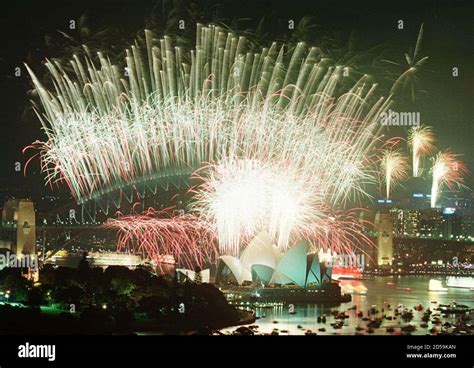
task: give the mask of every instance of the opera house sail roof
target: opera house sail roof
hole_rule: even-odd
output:
[[[310,286],[317,286],[331,280],[331,268],[321,265],[317,254],[308,254],[309,248],[309,243],[305,240],[300,241],[283,254],[272,242],[271,237],[265,232],[261,232],[252,240],[248,246],[242,253],[240,259],[232,256],[225,255],[220,257],[221,263],[218,269],[218,280],[226,270],[232,277],[239,286],[245,283],[256,283],[271,286],[292,284],[304,288]]]

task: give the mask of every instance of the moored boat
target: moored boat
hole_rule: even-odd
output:
[[[459,277],[451,276],[446,278],[446,285],[449,287],[463,288],[470,289],[474,289],[474,277]]]
[[[434,279],[431,279],[429,282],[428,289],[429,291],[434,292],[444,292],[448,290],[448,288],[444,287],[443,288],[442,281]]]

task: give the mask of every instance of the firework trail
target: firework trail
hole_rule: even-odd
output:
[[[462,155],[454,154],[448,151],[443,152],[439,152],[433,160],[433,165],[431,169],[432,178],[431,199],[431,208],[435,208],[439,194],[444,184],[450,189],[453,189],[457,186],[461,186],[468,171],[466,165],[457,159]]]
[[[431,128],[432,127],[422,126],[420,127],[414,127],[410,130],[408,140],[409,145],[412,152],[413,177],[417,177],[421,175],[420,164],[420,158],[429,154],[433,152],[435,148],[434,144],[435,140],[435,136]]]
[[[298,130],[306,130],[313,138],[319,129],[331,128],[329,135],[333,143],[349,144],[345,152],[356,162],[361,161],[378,129],[377,119],[391,102],[375,97],[376,85],[365,75],[342,95],[343,66],[334,66],[318,49],[301,43],[288,55],[275,43],[257,53],[247,53],[249,43],[245,38],[226,33],[219,27],[198,25],[195,50],[187,51],[180,47],[173,47],[171,38],[166,37],[154,45],[152,34],[146,31],[146,54],[137,45],[127,51],[126,61],[128,77],[124,78],[121,70],[98,52],[99,66],[89,59],[84,62],[76,55],[71,62],[75,75],[68,75],[59,63],[46,62],[55,86],[54,92],[47,91],[29,68],[45,114],[38,113],[48,138],[45,142],[34,142],[41,155],[41,165],[48,183],[66,182],[77,201],[82,203],[122,188],[153,182],[166,182],[170,176],[188,176],[204,162],[215,162],[232,156],[260,159],[262,155],[277,155],[276,159],[284,158],[290,152],[311,152],[316,144],[307,141],[287,140]],[[337,194],[342,198],[343,189]],[[305,164],[312,162],[310,156]]]
[[[37,112],[48,138],[45,142],[35,142],[31,147],[39,150],[41,167],[49,184],[65,182],[79,203],[108,196],[115,191],[157,185],[167,188],[170,178],[198,176],[204,183],[194,191],[193,213],[198,217],[189,217],[189,227],[180,219],[161,218],[159,213],[122,217],[110,226],[118,229],[120,248],[136,247],[153,258],[165,251],[180,255],[180,245],[192,254],[196,251],[198,230],[215,233],[222,253],[236,253],[240,244],[263,227],[274,237],[277,244],[284,249],[293,238],[308,236],[329,247],[328,238],[338,247],[348,248],[357,232],[346,220],[333,221],[331,214],[347,205],[348,201],[367,194],[364,185],[376,182],[376,142],[380,141],[380,114],[391,106],[391,100],[377,97],[376,85],[367,74],[351,84],[343,75],[344,67],[334,65],[316,48],[300,43],[290,53],[275,43],[259,52],[250,52],[249,41],[217,27],[198,25],[195,50],[187,50],[173,46],[172,40],[166,36],[157,43],[147,30],[145,53],[137,45],[126,51],[126,78],[121,70],[98,52],[99,67],[90,59],[81,60],[77,55],[70,63],[75,73],[68,75],[60,64],[48,61],[46,65],[53,79],[54,91],[46,91],[32,71],[28,69],[40,98],[44,113]]]
[[[286,167],[266,162],[260,162],[253,160],[232,160],[205,167],[205,177],[195,176],[202,180],[203,184],[193,190],[195,193],[192,208],[207,223],[215,224],[216,231],[221,249],[227,253],[238,254],[240,245],[249,241],[264,228],[276,242],[283,251],[290,243],[290,234],[300,234],[311,225],[315,218],[322,216],[318,212],[318,206],[314,204],[317,200],[316,192],[311,189],[311,182],[299,175],[293,167]]]
[[[391,150],[387,150],[383,152],[381,164],[382,169],[384,174],[386,187],[386,198],[389,199],[390,197],[391,189],[394,183],[403,179],[408,175],[408,164],[405,156],[398,151]]]
[[[324,218],[319,219],[310,230],[310,233],[305,234],[303,238],[308,240],[313,251],[318,251],[329,252],[332,254],[344,254],[353,255],[357,251],[365,254],[369,260],[373,259],[367,251],[371,247],[375,247],[375,245],[364,233],[367,228],[371,228],[373,224],[367,221],[361,220],[359,217],[363,209],[357,208],[346,211],[340,211],[328,210],[328,215]]]
[[[217,254],[216,239],[211,227],[207,226],[204,222],[192,215],[174,216],[169,210],[157,211],[151,208],[141,214],[136,214],[121,216],[116,219],[110,219],[103,227],[117,231],[117,250],[141,255],[156,262],[156,266],[161,267],[161,260],[164,255],[173,255],[177,263],[194,270],[196,266],[202,267],[208,260],[216,259]]]

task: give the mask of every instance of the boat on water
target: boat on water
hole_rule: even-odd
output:
[[[343,267],[339,266],[334,266],[332,270],[332,279],[337,280],[350,279],[354,279],[358,280],[363,279],[363,275],[362,271],[359,267],[351,266],[347,266]]]
[[[362,281],[354,279],[350,279],[352,280],[341,280],[340,283],[341,289],[343,293],[345,293],[353,295],[366,295],[367,293],[367,288]]]
[[[367,295],[367,290],[362,290],[364,289],[359,290],[355,289],[349,289],[351,290],[346,290],[347,294],[354,295]]]
[[[248,294],[244,295],[242,299],[247,300],[251,303],[262,302],[277,302],[292,303],[296,304],[301,303],[319,303],[323,304],[342,303],[351,301],[351,295],[342,293],[339,284],[334,282],[327,282],[318,287],[311,287],[305,288],[289,286],[287,287],[266,287],[252,288]]]
[[[444,292],[448,291],[448,289],[447,287],[443,287],[442,282],[442,281],[434,279],[431,279],[429,282],[428,289],[429,291],[434,292]]]
[[[474,289],[474,277],[462,277],[450,276],[446,278],[446,285],[449,287],[463,288],[470,289]]]
[[[451,303],[453,304],[439,304],[438,308],[435,309],[438,310],[444,313],[459,314],[464,314],[468,312],[471,312],[472,310],[469,306],[460,304],[458,304],[455,302]]]

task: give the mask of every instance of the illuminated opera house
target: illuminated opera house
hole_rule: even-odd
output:
[[[265,232],[261,232],[251,241],[249,245],[242,253],[240,259],[232,256],[221,256],[217,272],[216,281],[219,283],[235,283],[239,285],[257,285],[274,286],[291,285],[302,288],[315,287],[331,281],[332,268],[320,263],[319,258],[317,254],[308,254],[309,248],[309,244],[303,240],[296,244],[283,254],[273,243],[269,235]]]

